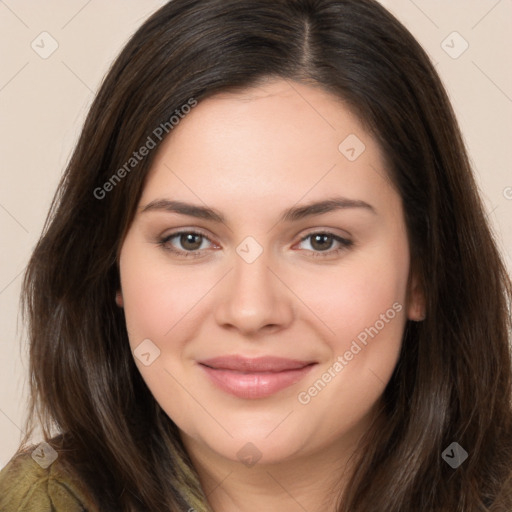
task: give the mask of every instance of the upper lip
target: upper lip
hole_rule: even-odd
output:
[[[231,356],[222,356],[199,361],[199,363],[214,369],[247,372],[277,372],[300,369],[305,367],[314,363],[314,361],[307,361],[268,356],[253,358],[249,358],[237,355]]]

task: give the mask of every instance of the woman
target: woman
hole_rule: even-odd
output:
[[[395,18],[373,0],[296,0],[266,1],[173,0],[152,16],[131,39],[108,74],[93,105],[25,277],[24,297],[31,342],[32,418],[42,421],[46,441],[37,446],[23,447],[0,475],[1,510],[295,511],[508,511],[512,509],[511,366],[509,343],[511,285],[487,223],[456,120],[438,76],[417,42]]]

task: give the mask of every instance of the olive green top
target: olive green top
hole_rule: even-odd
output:
[[[82,487],[77,479],[60,461],[55,451],[40,446],[14,457],[0,472],[0,512],[99,512],[90,494]]]

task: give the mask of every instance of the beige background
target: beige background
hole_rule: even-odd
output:
[[[19,0],[0,0],[0,231],[1,239],[0,292],[0,468],[6,463],[15,451],[21,435],[26,401],[26,362],[23,331],[18,318],[18,304],[22,272],[41,230],[53,193],[78,135],[84,116],[103,75],[123,44],[149,14],[165,2],[154,0]],[[512,156],[512,69],[510,65],[512,42],[512,0],[382,0],[383,4],[407,26],[431,56],[447,88],[457,113],[491,219],[508,267],[512,270],[512,174],[510,161]],[[43,53],[52,50],[52,45],[59,45],[49,57]]]

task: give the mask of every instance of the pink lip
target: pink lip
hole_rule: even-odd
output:
[[[199,365],[219,388],[228,393],[244,399],[253,399],[267,397],[279,391],[296,383],[306,375],[316,363],[311,361],[303,361],[272,357],[246,358],[239,356],[226,356],[200,361]]]

